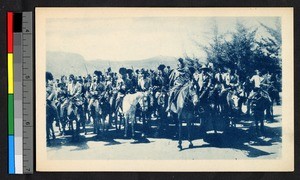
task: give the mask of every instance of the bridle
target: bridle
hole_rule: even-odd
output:
[[[187,94],[187,98],[186,99],[189,103],[193,104],[194,102],[193,103],[193,98],[191,97],[197,96],[197,90],[193,90],[192,89],[193,93],[191,93],[191,89],[193,86],[197,86],[192,82],[189,83],[187,88],[189,88]],[[188,103],[185,103],[186,106]]]
[[[146,93],[148,92],[143,92],[142,96],[139,98],[137,102],[140,104],[142,111],[143,109],[148,107],[149,106],[145,105],[145,101],[149,100],[144,98],[148,98],[148,97]],[[143,103],[140,103],[141,102]]]

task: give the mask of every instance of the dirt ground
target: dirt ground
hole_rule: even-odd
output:
[[[183,148],[181,151],[177,148],[178,142],[176,135],[176,127],[170,125],[167,132],[159,133],[155,128],[155,126],[151,127],[151,132],[143,138],[137,127],[137,138],[133,139],[129,139],[123,138],[123,130],[118,132],[114,129],[109,130],[105,137],[98,137],[92,133],[92,125],[88,125],[88,134],[84,136],[82,132],[79,142],[71,142],[71,135],[63,136],[58,136],[47,149],[48,159],[73,160],[146,160],[165,160],[180,159],[184,160],[203,159],[247,159],[252,158],[259,159],[272,159],[281,157],[282,145],[281,106],[274,106],[274,121],[271,122],[265,121],[265,136],[258,136],[255,132],[255,126],[253,121],[246,117],[241,118],[235,127],[230,127],[227,131],[215,133],[209,130],[206,134],[201,133],[196,123],[193,129],[193,148],[188,148],[189,143],[186,139],[187,129],[184,125],[183,131],[184,135]],[[57,135],[59,133],[56,126],[55,130]]]

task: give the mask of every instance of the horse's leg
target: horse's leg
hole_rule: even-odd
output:
[[[262,111],[263,112],[258,112],[257,117],[257,121],[261,122],[260,123],[260,131],[261,135],[264,135],[264,112]]]
[[[175,129],[179,129],[179,123],[180,123],[178,118],[176,113],[175,115],[174,113],[174,117],[173,115],[175,124]],[[179,133],[180,132],[176,130],[175,133],[174,137],[177,138]]]
[[[52,138],[53,140],[56,139],[54,130],[53,126],[53,122],[52,124],[51,122],[50,129],[52,132]]]
[[[148,129],[147,129],[146,125],[147,127],[146,123],[146,119],[147,115],[145,114],[148,112],[142,112],[142,135],[146,134]]]
[[[158,129],[160,132],[163,128],[162,120],[161,109],[159,106],[157,109],[157,115],[158,125]]]
[[[114,119],[115,127],[115,128],[117,132],[119,128],[118,127],[118,122],[119,114],[117,112],[116,110],[115,114],[114,112],[112,118]]]
[[[273,112],[274,114],[273,110],[273,106],[274,102],[272,101],[269,108],[270,110],[270,120],[273,121],[274,121],[274,115]]]
[[[209,116],[209,121],[212,122],[213,130],[214,128],[214,133],[217,134],[216,124],[216,120],[217,106],[213,104],[212,103],[208,109],[209,113],[208,112]]]
[[[175,120],[177,120],[178,134],[178,146],[176,146],[180,149],[178,150],[182,150],[182,120],[181,120],[182,118],[180,116],[181,113],[177,113],[175,117],[176,117]]]
[[[92,113],[93,123],[93,132],[94,134],[98,134],[98,117],[96,112],[94,112]]]
[[[193,148],[192,137],[192,125],[191,120],[193,119],[188,118],[187,123],[188,133],[189,147],[189,148]]]
[[[125,115],[124,118],[124,137],[126,138],[127,137],[128,125],[128,115]]]
[[[46,128],[46,139],[47,145],[50,145],[50,133],[49,122],[47,121],[49,121],[47,117]]]
[[[210,115],[210,116],[212,123],[215,135],[216,133],[217,135],[216,121],[216,117],[215,112],[211,112]]]
[[[130,119],[132,119],[131,123],[132,137],[133,139],[135,136],[135,129],[134,131],[135,120],[134,122],[135,117],[131,117]]]
[[[76,134],[75,135],[76,141],[79,141],[80,131],[80,121],[81,120],[77,119],[76,124]]]
[[[62,135],[66,135],[65,134],[66,123],[67,121],[65,116],[61,117],[63,118],[62,121]]]
[[[254,112],[255,128],[256,132],[257,135],[259,132],[259,121],[258,117],[257,112]]]
[[[101,129],[101,133],[104,134],[105,130],[105,117],[102,112],[101,116],[100,121],[101,119],[100,125]]]
[[[119,117],[119,128],[117,129],[121,130],[121,126],[124,125],[125,126],[125,122],[126,120],[124,115],[120,112],[118,113]],[[124,127],[124,128],[125,128],[126,127]]]
[[[81,112],[81,118],[79,119],[81,119],[80,123],[82,124],[83,132],[84,130],[84,135],[88,134],[87,133],[86,128],[86,120],[85,116],[86,118],[85,114],[87,114],[85,112]]]
[[[178,120],[178,138],[179,142],[178,140],[178,146],[177,146],[181,151],[182,149],[182,123],[179,117]]]

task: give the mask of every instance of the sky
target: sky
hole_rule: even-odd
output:
[[[92,60],[101,59],[114,61],[129,60],[136,60],[145,59],[157,56],[165,56],[182,57],[187,56],[199,58],[205,58],[205,54],[197,44],[207,45],[211,39],[213,22],[216,22],[220,33],[224,33],[234,31],[236,21],[242,22],[246,26],[250,28],[259,28],[258,34],[262,36],[266,35],[262,27],[259,27],[259,21],[270,27],[275,27],[275,17],[241,17],[237,18],[233,17],[137,17],[135,18],[115,18],[71,19],[47,19],[46,24],[46,45],[47,51],[55,51],[75,53],[80,54],[86,60]]]

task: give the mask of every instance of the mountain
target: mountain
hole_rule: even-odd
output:
[[[137,60],[115,61],[105,60],[99,59],[95,60],[87,61],[80,55],[75,53],[57,52],[47,52],[46,57],[46,67],[47,71],[49,71],[53,74],[55,78],[59,77],[62,75],[67,75],[71,74],[84,76],[88,73],[90,74],[97,70],[105,71],[109,67],[111,67],[113,71],[118,72],[119,68],[122,67],[138,69],[144,68],[147,69],[156,69],[160,64],[164,64],[173,68],[176,66],[177,61],[175,57],[165,56],[158,56],[146,59]]]

